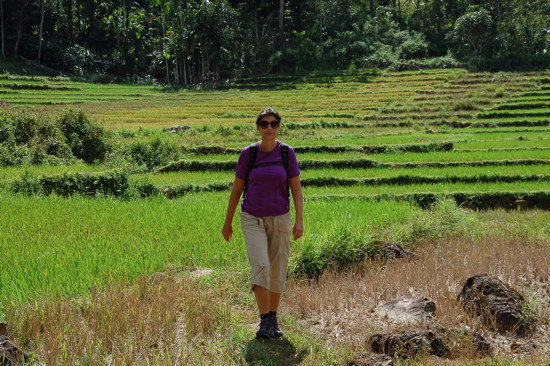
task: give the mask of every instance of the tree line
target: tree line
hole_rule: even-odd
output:
[[[475,69],[499,70],[548,68],[549,64],[550,42],[550,3],[545,0],[247,0],[28,0],[0,0],[1,54],[3,58],[31,60],[64,73],[79,75],[104,75],[144,81],[155,80],[174,85],[185,85],[217,81],[235,77],[274,74],[299,74],[322,70],[374,67],[400,69],[419,67],[466,66]]]

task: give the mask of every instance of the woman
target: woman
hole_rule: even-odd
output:
[[[260,328],[255,335],[259,338],[279,337],[283,335],[278,324],[277,315],[281,294],[285,288],[288,260],[290,249],[290,233],[291,223],[289,189],[292,194],[296,215],[295,222],[292,229],[293,239],[297,241],[303,234],[303,199],[300,181],[298,163],[293,149],[277,140],[280,129],[281,118],[277,111],[268,107],[259,112],[256,122],[257,130],[261,137],[261,141],[243,149],[238,160],[235,179],[230,197],[225,221],[222,231],[223,238],[228,242],[233,235],[232,221],[241,196],[245,192],[241,209],[241,224],[252,271],[251,284],[260,314]]]

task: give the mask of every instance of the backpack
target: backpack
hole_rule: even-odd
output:
[[[287,177],[286,182],[286,188],[287,194],[290,198],[289,176],[288,165],[288,159],[289,145],[281,142],[280,149],[281,161],[263,163],[255,164],[258,148],[255,143],[249,146],[249,150],[250,156],[247,173],[246,180],[243,191],[243,196],[247,190],[248,181],[248,177],[253,168],[274,165],[283,165]]]

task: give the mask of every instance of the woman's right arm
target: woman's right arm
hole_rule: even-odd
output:
[[[245,180],[237,177],[235,177],[229,200],[225,221],[224,225],[222,229],[222,234],[225,240],[229,242],[231,238],[233,233],[232,224],[233,218],[241,196],[243,191]]]

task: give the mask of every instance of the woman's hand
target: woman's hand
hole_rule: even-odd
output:
[[[244,186],[245,180],[235,177],[229,201],[225,220],[224,225],[222,229],[222,234],[225,240],[228,242],[232,239],[233,231],[232,224],[234,215],[242,194]]]
[[[292,232],[293,232],[293,240],[297,240],[303,236],[304,231],[303,222],[301,221],[296,221],[294,224]]]
[[[222,229],[222,234],[224,238],[228,243],[232,237],[233,233],[232,225],[230,224],[224,224],[223,228]]]

